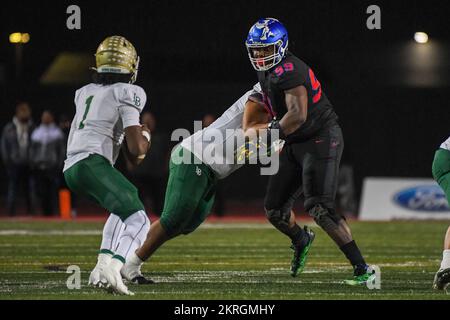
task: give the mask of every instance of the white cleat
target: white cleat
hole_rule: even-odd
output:
[[[122,277],[131,282],[133,282],[135,278],[139,277],[143,277],[142,272],[141,274],[140,266],[128,263],[128,260],[123,266],[120,272],[122,276]]]
[[[121,273],[122,277],[131,282],[135,284],[143,285],[144,284],[152,284],[155,282],[150,279],[144,277],[141,271],[141,267],[144,262],[133,252],[127,259],[126,263],[122,266]]]
[[[134,295],[134,293],[130,291],[124,283],[121,275],[120,271],[123,265],[123,263],[117,259],[112,259],[108,265],[104,267],[101,273],[101,276],[105,277],[109,285],[108,289],[112,289],[113,292],[125,295]]]
[[[107,282],[105,278],[101,275],[101,273],[104,267],[110,263],[111,259],[111,255],[101,253],[98,257],[98,261],[97,264],[90,274],[88,284],[89,285],[101,288],[101,287],[105,287],[107,286]]]
[[[101,288],[107,286],[107,282],[105,278],[101,275],[101,272],[103,268],[96,266],[91,272],[89,278],[88,285]]]

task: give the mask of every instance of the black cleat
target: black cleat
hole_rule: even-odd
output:
[[[154,284],[155,282],[153,280],[145,278],[144,276],[140,275],[141,276],[137,276],[130,281],[135,284],[142,285]]]
[[[447,288],[450,288],[450,268],[446,268],[448,269],[440,269],[435,275],[434,281],[433,284],[433,289],[440,290],[447,290]]]

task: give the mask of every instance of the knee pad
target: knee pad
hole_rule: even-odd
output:
[[[288,230],[289,228],[289,224],[291,208],[285,206],[279,209],[265,209],[266,215],[266,216],[273,226],[274,225],[277,229],[282,230]]]
[[[316,204],[315,206],[310,209],[309,210],[309,215],[314,218],[315,222],[321,227],[324,229],[328,229],[339,223],[339,221],[343,219],[340,215],[336,214],[335,210],[324,207],[322,204]]]

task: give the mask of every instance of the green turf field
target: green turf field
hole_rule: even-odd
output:
[[[426,222],[352,223],[353,233],[369,263],[378,265],[381,269],[381,290],[370,290],[365,287],[348,287],[340,282],[351,275],[351,270],[340,252],[323,232],[313,225],[317,235],[305,272],[296,278],[290,278],[289,271],[291,252],[288,241],[269,225],[262,223],[244,223],[206,224],[193,234],[170,241],[145,265],[143,271],[158,283],[147,286],[130,285],[130,289],[137,294],[133,297],[114,296],[99,289],[86,287],[90,270],[95,265],[102,227],[101,223],[39,222],[10,222],[0,221],[0,299],[449,299],[450,295],[432,290],[431,286],[434,274],[440,264],[442,241],[448,222]],[[82,288],[78,290],[67,290],[65,271],[68,265],[78,265],[82,272]]]

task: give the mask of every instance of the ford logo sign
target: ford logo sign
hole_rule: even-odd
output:
[[[437,185],[427,185],[421,186],[413,187],[406,189],[400,191],[394,195],[393,199],[394,203],[404,208],[416,211],[449,212],[450,208],[445,195],[442,189]]]

